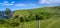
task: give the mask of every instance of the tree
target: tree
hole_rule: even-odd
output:
[[[9,8],[6,8],[5,13],[7,19],[11,17],[12,16],[11,11]]]
[[[12,11],[8,8],[6,8],[5,12],[6,14],[10,14],[11,12]]]
[[[1,11],[0,13],[0,17],[2,15]]]
[[[35,15],[36,19],[36,20],[40,20],[44,18],[43,17],[38,15]]]

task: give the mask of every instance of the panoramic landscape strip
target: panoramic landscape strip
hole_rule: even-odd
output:
[[[0,28],[60,28],[60,0],[0,0]]]

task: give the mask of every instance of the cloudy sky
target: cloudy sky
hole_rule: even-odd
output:
[[[55,6],[60,5],[60,0],[0,0],[0,11],[2,11],[6,9],[6,8],[10,8],[11,10],[24,9],[37,8],[47,6]]]

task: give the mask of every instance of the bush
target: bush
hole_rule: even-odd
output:
[[[39,14],[43,15],[43,18],[49,19],[52,15],[53,17],[53,13],[42,12]]]
[[[20,22],[24,22],[24,18],[22,17],[20,17]]]
[[[30,18],[26,18],[25,21],[28,22],[30,21]]]
[[[0,19],[0,24],[2,24],[7,23],[5,21]]]
[[[36,19],[36,20],[40,20],[44,18],[43,17],[38,15],[35,15]]]
[[[18,18],[19,16],[20,15],[15,15],[14,18]]]
[[[19,23],[14,22],[9,25],[13,26],[19,26]]]

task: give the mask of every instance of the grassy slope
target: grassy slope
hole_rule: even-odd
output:
[[[59,20],[60,20],[60,19],[58,19],[54,17],[53,17],[47,20],[41,20],[41,25],[40,23],[41,26],[39,27],[44,28],[50,28],[51,27],[52,28],[55,26],[52,24],[57,23],[56,24],[55,27],[57,24],[60,25],[58,23],[60,22],[56,23],[56,21]],[[42,8],[38,8],[29,10],[34,14],[37,14],[41,12],[53,13],[55,13],[54,8],[56,7],[46,7]],[[24,16],[25,14],[25,16],[30,14],[28,12],[30,11],[22,10],[18,10],[14,12],[17,12],[15,13],[19,15],[19,14],[23,13]],[[28,28],[37,28],[37,23],[33,25],[28,25],[34,23],[35,23],[35,21],[33,22],[32,22],[28,24],[29,23],[24,23],[23,25],[25,26],[22,27],[27,27],[25,25],[27,24],[28,26]],[[37,22],[38,21],[36,21],[36,22]],[[52,27],[52,26],[53,26],[53,27]]]
[[[41,25],[40,23],[41,27],[42,28],[60,28],[60,16],[59,18],[53,17],[52,18],[45,20],[41,20]]]
[[[7,26],[9,25],[7,24],[4,25],[8,25],[6,26],[1,25],[0,28],[38,28],[37,23],[37,21],[33,21],[31,22],[27,22],[19,23],[21,24],[17,27]]]
[[[16,9],[15,14],[20,15],[20,14],[25,15],[25,16],[29,14],[27,10],[17,10]]]
[[[60,22],[58,22],[54,25],[53,23],[54,23],[54,21],[57,21],[57,19],[55,17],[52,17],[52,18],[46,20],[41,20],[41,24],[40,24],[41,26],[40,26],[41,28],[50,28],[50,27],[52,28],[58,24],[59,25],[58,23]],[[54,8],[53,7],[36,8],[36,9],[31,9],[31,11],[33,14],[37,14],[41,12],[47,12],[47,13],[55,13]],[[22,27],[22,28],[38,28],[38,26],[37,26],[37,21],[32,21],[32,22],[24,22],[23,24],[20,24],[21,25],[15,28],[21,28]],[[19,15],[22,14],[26,16],[26,15],[29,15],[29,12],[30,10],[17,10],[15,11],[15,14]],[[0,26],[1,28],[5,28],[5,27],[2,27]],[[52,26],[50,24],[53,24]],[[10,28],[12,28],[11,26]],[[60,20],[60,19],[59,19]],[[50,26],[49,26],[50,25]],[[52,26],[53,26],[53,27]],[[8,27],[9,28],[9,27]]]
[[[41,20],[40,24],[41,23],[40,25],[42,26],[39,27],[44,28],[60,28],[60,17],[56,15],[55,15],[49,19],[45,20]],[[58,10],[57,8],[56,12]],[[60,8],[60,7],[59,6],[59,8]]]
[[[45,7],[43,8],[38,8],[27,10],[15,10],[15,14],[19,15],[22,14],[26,16],[27,15],[29,15],[29,11],[30,11],[34,14],[42,12],[53,13],[55,12],[53,7]]]

